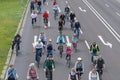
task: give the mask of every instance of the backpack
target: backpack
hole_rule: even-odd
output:
[[[60,43],[63,43],[62,37],[59,38]]]
[[[70,72],[70,79],[72,80],[76,80],[76,73],[73,75],[72,76]]]
[[[52,50],[53,49],[52,44],[48,44],[47,46],[47,50]]]
[[[77,71],[82,71],[83,70],[82,67],[82,63],[77,63],[76,68]]]
[[[14,73],[13,75],[13,70],[11,70],[8,72],[9,78],[8,76],[8,80],[15,80]]]

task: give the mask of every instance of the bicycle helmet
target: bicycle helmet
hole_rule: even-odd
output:
[[[77,58],[78,61],[82,61],[82,58],[80,57]]]
[[[52,40],[53,39],[49,39],[50,43]]]
[[[35,64],[34,63],[30,63],[29,67],[35,66]]]

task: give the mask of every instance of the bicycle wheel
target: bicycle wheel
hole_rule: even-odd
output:
[[[38,56],[37,59],[37,66],[39,69],[40,61],[40,56]]]
[[[62,50],[60,48],[60,58],[62,58]]]

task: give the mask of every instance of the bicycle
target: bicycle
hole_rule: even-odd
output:
[[[97,71],[99,75],[99,79],[102,80],[102,76],[103,72],[102,68],[98,68],[100,69],[97,69]]]
[[[18,53],[19,48],[19,44],[17,42],[16,45],[14,46],[16,46],[15,50],[16,52],[16,56],[18,56],[19,51]]]
[[[47,28],[48,26],[48,18],[44,18],[44,23]]]
[[[37,67],[39,68],[41,58],[40,51],[41,50],[38,50],[37,57],[36,61],[37,59]]]
[[[65,16],[67,20],[68,22],[69,20],[69,13],[67,12],[66,11]]]
[[[75,52],[77,52],[77,46],[78,42],[77,41],[72,43],[73,45],[73,49],[74,47]]]
[[[55,21],[58,15],[58,11],[54,10],[54,17]]]
[[[61,42],[60,45],[58,47],[59,52],[60,56],[60,58],[62,58],[63,48],[63,46]]]
[[[71,55],[69,54],[67,54],[66,61],[67,59],[67,63],[66,63],[68,67],[69,68],[70,68],[71,60]]]
[[[81,75],[84,73],[82,71],[78,71],[76,72],[78,76],[78,80],[81,80]]]
[[[79,29],[74,29],[74,33],[75,33],[78,39],[79,39],[79,33],[80,33]]]
[[[47,80],[52,80],[52,74],[53,70],[52,69],[50,70],[51,69],[46,69],[46,76]]]
[[[74,20],[70,20],[70,25],[73,32],[74,30]]]

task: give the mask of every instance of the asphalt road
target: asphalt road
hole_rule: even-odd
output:
[[[103,79],[104,80],[120,80],[120,76],[119,75],[120,71],[119,56],[120,56],[119,51],[120,44],[119,37],[119,29],[120,29],[118,25],[120,24],[119,21],[120,21],[119,17],[119,0],[115,1],[115,0],[68,0],[67,3],[69,3],[69,5],[72,11],[74,11],[77,17],[77,18],[80,22],[82,27],[82,31],[83,33],[80,37],[78,48],[79,49],[77,53],[74,53],[73,51],[72,58],[72,65],[71,69],[74,65],[75,61],[76,61],[78,56],[81,56],[83,59],[85,70],[83,77],[82,75],[82,80],[88,80],[88,74],[92,67],[92,65],[90,59],[91,55],[88,52],[88,50],[89,46],[85,46],[88,44],[89,45],[95,40],[98,44],[100,48],[101,53],[106,63],[106,69],[104,70]],[[50,28],[49,28],[45,30],[43,27],[43,20],[41,15],[39,13],[37,20],[37,24],[34,26],[31,25],[31,21],[29,8],[28,8],[26,17],[24,22],[22,37],[21,49],[21,53],[16,57],[15,63],[15,67],[17,70],[20,80],[25,80],[29,63],[34,62],[34,59],[35,53],[33,53],[32,48],[32,44],[34,41],[34,36],[36,35],[38,36],[42,30],[43,31],[44,31],[47,37],[47,41],[50,37],[52,39],[52,43],[53,43],[56,50],[54,53],[54,57],[56,65],[55,71],[53,74],[53,80],[59,80],[63,79],[63,80],[67,79],[70,69],[66,66],[65,55],[64,56],[62,59],[60,58],[57,50],[56,39],[59,34],[58,31],[57,24],[58,20],[54,20],[53,15],[51,0],[49,0],[48,3],[48,5],[43,5],[42,7],[42,11],[48,10],[50,14],[49,20],[50,24]],[[73,34],[72,30],[70,28],[69,22],[67,22],[64,28],[63,33],[65,36],[69,36],[69,39],[71,43],[71,38]],[[41,80],[45,79],[45,75],[43,70],[42,65],[45,59],[45,56],[43,56],[40,65],[40,67],[41,68],[37,69]],[[59,6],[62,13],[64,10],[64,6],[65,8],[66,1],[64,0],[57,0]],[[110,47],[110,44],[112,44],[112,47]]]

